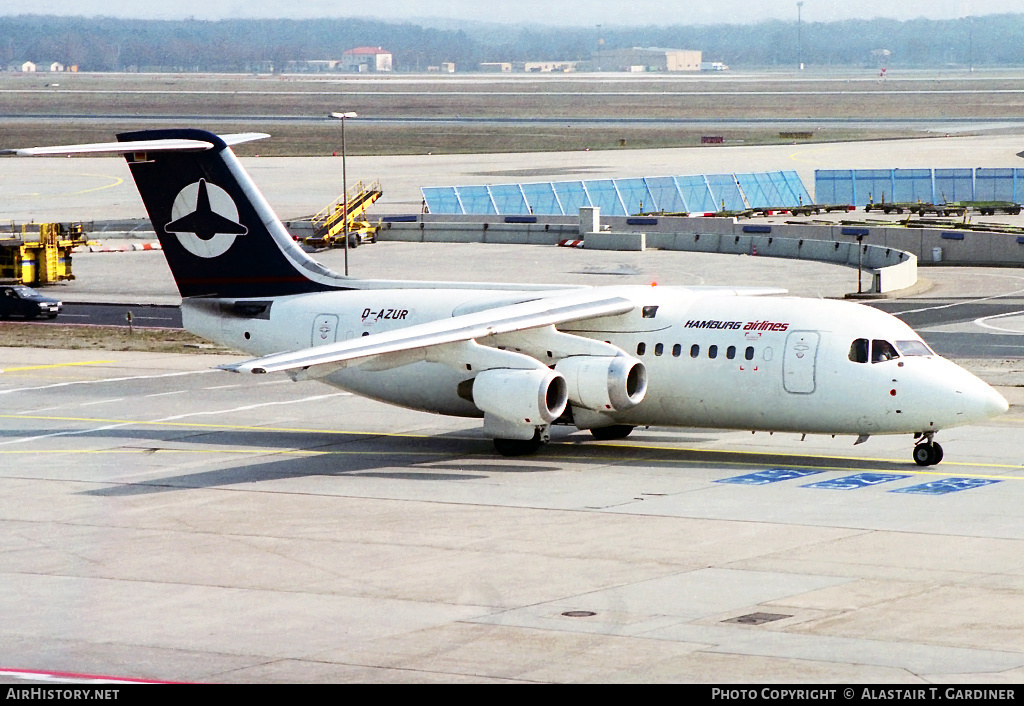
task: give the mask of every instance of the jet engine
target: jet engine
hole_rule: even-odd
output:
[[[554,369],[565,377],[568,387],[568,396],[573,405],[603,412],[624,410],[635,406],[644,399],[647,388],[647,373],[644,364],[640,361],[628,356],[603,357],[599,356],[571,356],[558,362]]]
[[[568,402],[566,380],[561,374],[546,368],[538,369],[490,369],[479,373],[472,383],[472,401],[481,411],[518,424],[542,425],[551,423],[563,413]]]

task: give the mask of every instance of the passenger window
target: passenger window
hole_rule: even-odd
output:
[[[657,343],[654,348],[654,352],[656,356],[661,356],[663,353],[664,347],[662,343]]]
[[[882,340],[872,340],[872,350],[871,357],[872,363],[883,362],[900,357],[895,348],[889,342]]]
[[[644,356],[646,349],[646,344],[643,342],[638,343],[636,351],[638,356]]]
[[[748,361],[753,360],[755,351],[753,347],[747,347],[745,350],[745,359]]]
[[[868,339],[856,339],[851,345],[848,358],[853,362],[860,363],[868,363]]]
[[[717,357],[718,349],[717,345],[711,345],[708,349],[708,358],[714,359]]]
[[[672,352],[673,357],[679,357],[681,354],[681,344],[676,343],[673,347]]]
[[[736,352],[736,346],[728,346],[726,354],[727,359],[731,360],[735,358]]]
[[[690,349],[690,354],[691,358],[696,358],[699,356],[700,348],[698,344],[693,344]]]

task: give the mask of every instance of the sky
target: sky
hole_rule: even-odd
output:
[[[80,16],[104,16],[149,19],[179,19],[278,18],[301,19],[324,17],[355,17],[420,23],[427,18],[481,22],[583,26],[707,24],[737,24],[772,19],[796,22],[799,3],[801,19],[806,22],[822,22],[846,19],[886,17],[901,20],[918,18],[945,19],[1003,13],[1024,13],[1024,0],[807,0],[803,2],[770,0],[535,0],[384,0],[375,3],[359,0],[178,0],[172,3],[152,3],[135,0],[32,0],[29,4],[4,1],[0,5],[0,15],[33,14]]]

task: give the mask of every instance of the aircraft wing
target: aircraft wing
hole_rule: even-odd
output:
[[[567,292],[563,295],[517,303],[358,338],[292,352],[281,353],[220,367],[233,372],[266,373],[293,370],[442,345],[573,321],[624,314],[635,309],[638,305],[629,299],[593,290]]]

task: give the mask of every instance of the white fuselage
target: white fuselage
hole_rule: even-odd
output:
[[[643,402],[627,410],[604,413],[578,427],[611,424],[680,426],[859,435],[925,432],[980,421],[1006,410],[1006,401],[980,379],[923,347],[919,336],[898,319],[870,307],[839,301],[740,295],[667,287],[622,286],[608,289],[638,304],[635,312],[560,325],[559,332],[610,343],[646,365],[649,385]],[[322,345],[542,297],[558,301],[560,290],[520,292],[478,289],[417,289],[385,288],[298,295],[266,300],[186,300],[182,307],[185,327],[198,335],[258,356]],[[323,382],[381,401],[434,413],[482,417],[482,412],[456,389],[475,373],[412,355],[402,361],[354,361],[319,376]],[[886,360],[858,362],[850,349],[859,340],[915,352]],[[516,333],[477,340],[483,345],[515,349],[553,366],[543,350],[530,350],[531,342]]]

